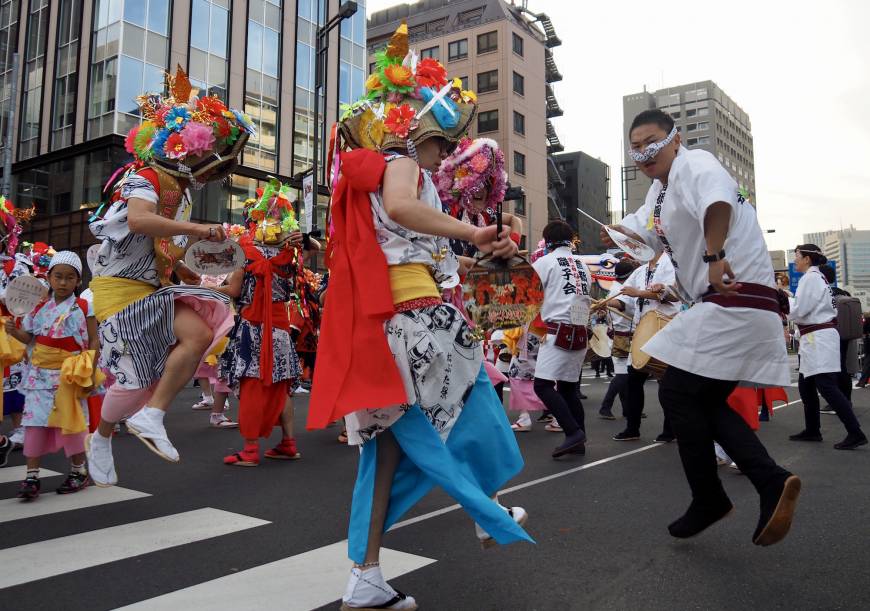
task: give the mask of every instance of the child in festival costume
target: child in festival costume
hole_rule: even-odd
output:
[[[533,423],[531,417],[531,413],[544,413],[546,407],[534,391],[534,372],[541,343],[547,332],[540,318],[536,319],[526,327],[519,327],[505,331],[505,340],[512,355],[508,375],[511,392],[509,410],[521,413],[511,428],[517,432],[527,432],[532,430]]]
[[[20,485],[18,497],[25,500],[35,499],[40,493],[39,469],[42,456],[63,449],[70,460],[70,474],[57,490],[59,494],[74,493],[88,485],[88,477],[85,463],[84,442],[87,431],[87,411],[85,400],[92,389],[101,382],[101,375],[96,368],[97,328],[86,301],[76,297],[75,290],[80,284],[82,267],[81,259],[74,252],[60,251],[52,257],[48,278],[51,290],[49,299],[38,306],[23,321],[20,329],[11,321],[6,321],[6,332],[28,346],[29,364],[20,387],[26,398],[24,421],[26,429],[24,451],[27,462],[27,477]]]
[[[431,58],[420,59],[408,49],[407,25],[401,25],[375,63],[379,70],[367,80],[368,95],[350,108],[341,121],[340,133],[352,150],[340,153],[340,179],[332,198],[334,228],[328,258],[330,269],[329,301],[324,314],[307,427],[321,429],[344,415],[351,443],[362,446],[349,528],[349,556],[354,562],[341,609],[417,609],[416,601],[388,586],[379,567],[382,534],[433,487],[440,484],[482,526],[479,535],[482,544],[531,540],[520,525],[526,519],[525,510],[502,507],[493,498],[500,486],[522,469],[522,458],[502,408],[483,369],[481,346],[457,308],[442,302],[441,289],[456,286],[458,265],[449,245],[449,237],[470,242],[483,251],[507,258],[518,251],[505,229],[499,236],[495,226],[476,228],[444,214],[431,175],[475,116],[474,93],[461,91],[459,80],[448,83],[443,65]]]
[[[226,335],[233,324],[227,296],[199,286],[173,286],[173,272],[192,285],[200,281],[180,264],[189,237],[221,242],[226,238],[223,226],[190,223],[191,200],[187,187],[200,188],[210,181],[221,180],[233,171],[237,158],[253,128],[248,116],[227,108],[217,97],[199,97],[181,68],[170,80],[169,97],[151,94],[138,98],[144,121],[127,135],[127,150],[135,157],[112,194],[111,205],[102,218],[96,214],[89,227],[101,243],[93,282],[95,316],[100,323],[101,358],[116,380],[105,396],[100,427],[89,439],[88,457],[92,479],[99,486],[113,485],[117,482],[110,437],[114,424],[127,415],[127,428],[158,456],[173,463],[181,460],[164,427],[162,419],[172,400],[191,378],[205,354]]]
[[[5,294],[8,283],[19,276],[31,274],[33,264],[27,254],[18,251],[19,237],[23,229],[22,223],[30,220],[35,214],[34,208],[26,209],[16,209],[12,202],[0,195],[0,242],[3,246],[0,256],[0,316],[7,317],[11,315],[5,305]],[[24,364],[20,362],[21,347],[17,346],[13,348],[16,354],[8,356],[10,365],[2,366],[3,381],[2,409],[0,409],[0,421],[8,414],[13,422],[13,431],[10,437],[10,446],[22,446],[24,439],[24,429],[21,424],[24,406],[24,397],[17,389],[21,381]],[[5,360],[6,355],[0,355]]]
[[[224,458],[226,465],[250,467],[259,465],[259,438],[268,438],[280,420],[283,432],[282,443],[265,453],[267,458],[291,460],[300,458],[293,435],[293,405],[288,401],[301,374],[301,367],[291,339],[287,303],[293,295],[302,236],[293,212],[293,203],[289,196],[290,187],[273,178],[259,193],[259,200],[248,209],[250,232],[239,241],[246,255],[245,268],[233,274],[223,292],[237,300],[240,316],[231,336],[227,354],[221,361],[221,375],[239,396],[239,430],[246,443],[243,449]]]

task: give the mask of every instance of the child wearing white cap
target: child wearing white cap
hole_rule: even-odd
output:
[[[41,457],[63,448],[70,461],[70,474],[57,490],[59,494],[74,493],[84,488],[88,483],[84,443],[87,432],[87,411],[83,399],[94,386],[94,375],[82,380],[78,386],[61,380],[61,366],[70,359],[80,360],[79,369],[95,371],[95,349],[98,341],[96,323],[86,301],[76,296],[75,291],[81,281],[82,263],[78,255],[68,250],[55,253],[49,266],[48,277],[50,288],[49,297],[24,318],[19,329],[11,320],[6,323],[6,332],[27,345],[28,361],[19,390],[25,395],[25,410],[23,418],[25,429],[24,454],[27,461],[27,477],[20,485],[18,497],[24,500],[36,499],[40,492],[39,472]]]

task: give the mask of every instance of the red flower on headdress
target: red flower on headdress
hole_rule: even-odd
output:
[[[215,117],[220,117],[227,108],[223,102],[218,98],[214,96],[205,96],[197,100],[197,109],[206,112]]]
[[[167,158],[174,159],[183,158],[187,152],[187,148],[180,133],[174,131],[167,139],[165,144],[164,151]]]
[[[407,138],[412,123],[416,116],[415,110],[405,103],[400,106],[391,108],[388,113],[384,121],[384,126],[387,131],[401,138]]]
[[[221,116],[215,116],[212,123],[214,127],[216,137],[222,141],[229,137],[232,131],[229,122]]]
[[[430,87],[438,89],[447,84],[447,74],[445,69],[440,62],[432,58],[424,58],[418,62],[415,77],[417,84],[422,87]]]

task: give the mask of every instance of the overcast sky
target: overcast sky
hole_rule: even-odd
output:
[[[620,1],[528,0],[529,10],[548,13],[563,44],[553,51],[564,80],[553,85],[565,116],[552,120],[567,151],[581,150],[606,162],[611,166],[611,200],[616,208],[621,200],[620,171],[623,94],[710,79],[717,83],[750,117],[754,142],[758,214],[763,228],[777,231],[767,236],[770,249],[793,249],[803,233],[851,226],[870,230],[870,34],[870,0],[736,0],[720,1],[698,0]],[[367,0],[368,13],[401,3],[394,0]]]

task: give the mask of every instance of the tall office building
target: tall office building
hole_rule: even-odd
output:
[[[530,12],[526,7],[497,0],[463,1],[423,0],[415,4],[403,4],[373,14],[368,23],[368,62],[374,62],[373,54],[384,46],[403,19],[407,21],[411,46],[423,57],[433,57],[443,62],[450,77],[458,77],[478,95],[478,116],[469,133],[471,137],[483,136],[496,140],[504,151],[510,183],[523,189],[525,198],[513,202],[512,212],[523,218],[525,238],[528,244],[537,242],[548,219],[548,154],[564,150],[549,119],[563,115],[551,86],[562,78],[555,64],[552,49],[561,43],[548,16]]]
[[[251,115],[259,133],[246,144],[239,169],[229,183],[213,183],[195,194],[194,218],[216,221],[239,221],[242,203],[271,174],[300,187],[299,174],[311,167],[313,131],[314,49],[316,28],[338,12],[339,0],[0,0],[0,133],[12,158],[12,199],[18,206],[35,204],[39,213],[25,237],[51,242],[57,247],[82,251],[93,241],[86,225],[88,210],[103,200],[102,187],[113,171],[129,159],[122,142],[127,131],[139,121],[136,97],[143,92],[163,90],[165,73],[180,64],[203,94],[212,94]],[[362,95],[365,69],[365,2],[360,0],[358,12],[332,31],[324,59],[326,66],[321,115],[329,125],[337,116],[339,103]],[[13,100],[13,53],[19,55],[19,76]],[[11,107],[16,111],[11,137],[6,139],[7,114]]]
[[[802,243],[809,243],[818,245],[828,259],[836,261],[836,271],[838,285],[850,291],[854,290],[864,292],[870,291],[870,230],[857,230],[851,226],[847,229],[835,230],[804,234]]]
[[[711,80],[666,88],[653,92],[644,91],[623,96],[624,127],[623,131],[624,157],[622,172],[622,212],[627,214],[635,211],[642,205],[651,181],[639,171],[627,153],[629,146],[629,128],[634,117],[642,111],[657,108],[668,112],[674,119],[681,135],[683,145],[690,149],[700,148],[708,151],[718,158],[723,165],[747,194],[750,201],[755,203],[755,176],[753,142],[749,117],[735,102]]]
[[[605,247],[600,243],[599,232],[599,225],[577,211],[577,207],[605,224],[610,224],[610,169],[607,164],[579,151],[553,155],[554,164],[563,183],[555,189],[558,195],[556,204],[558,211],[558,218],[562,218],[576,229],[581,242],[581,252],[586,254],[601,253]]]

